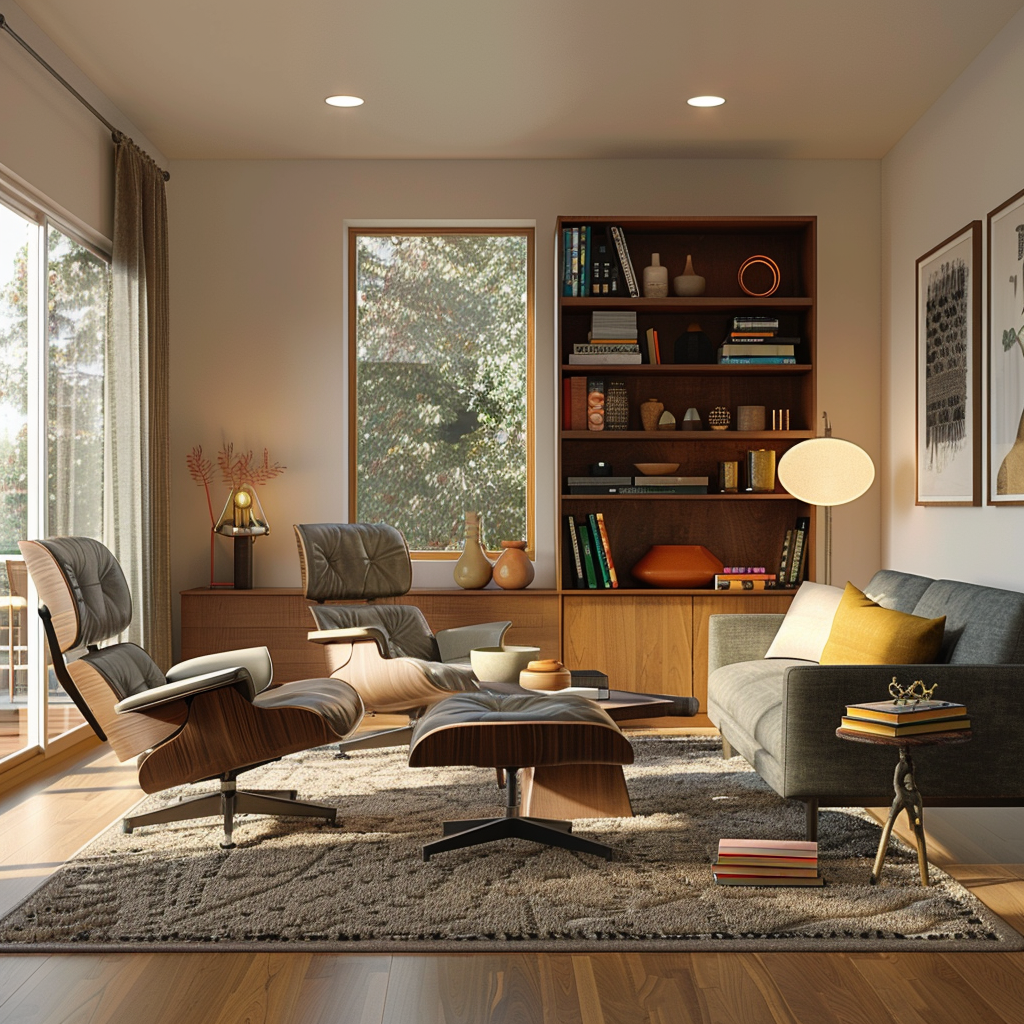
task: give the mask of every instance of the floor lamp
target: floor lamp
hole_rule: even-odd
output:
[[[870,456],[852,442],[832,437],[831,425],[826,411],[823,415],[825,422],[825,435],[801,442],[786,452],[779,461],[778,474],[780,483],[794,497],[809,504],[824,507],[825,584],[831,584],[832,545],[831,540],[832,507],[850,502],[863,495],[874,481],[875,470]]]

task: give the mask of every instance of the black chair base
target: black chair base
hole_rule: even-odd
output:
[[[572,822],[519,816],[517,782],[519,769],[509,767],[506,772],[506,813],[504,817],[447,821],[443,823],[443,838],[423,845],[423,861],[429,861],[434,854],[509,838],[518,838],[601,857],[611,861],[614,851],[609,845],[572,834]]]
[[[232,840],[233,822],[235,814],[260,814],[303,817],[322,817],[330,824],[336,824],[337,808],[296,800],[296,790],[238,790],[233,777],[221,778],[221,787],[218,792],[185,798],[150,813],[127,817],[122,820],[122,832],[130,835],[135,828],[214,816],[222,816],[224,824],[224,840],[220,844],[221,849],[233,849],[235,845]]]

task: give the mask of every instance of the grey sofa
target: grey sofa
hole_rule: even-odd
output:
[[[711,616],[709,627],[708,715],[723,735],[723,755],[741,754],[779,795],[806,802],[808,839],[817,838],[818,807],[888,805],[893,799],[892,778],[898,752],[893,748],[844,741],[834,735],[847,704],[888,699],[888,686],[894,675],[904,686],[922,678],[926,685],[939,684],[935,698],[964,703],[972,720],[972,741],[953,747],[923,747],[914,751],[916,776],[926,805],[1024,805],[1024,593],[883,570],[874,575],[864,593],[879,605],[930,618],[947,616],[939,665],[819,665],[812,662],[763,658],[784,616],[768,614]]]

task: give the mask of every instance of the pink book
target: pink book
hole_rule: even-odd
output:
[[[783,841],[748,839],[719,839],[719,852],[725,849],[736,852],[748,850],[755,850],[769,852],[787,851],[794,854],[816,855],[818,843],[814,841]]]

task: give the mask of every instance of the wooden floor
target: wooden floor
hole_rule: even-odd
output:
[[[300,1022],[399,1024],[690,1024],[1017,1024],[1024,1019],[1024,953],[772,954],[716,953],[571,955],[567,954],[354,955],[251,953],[0,955],[0,1022],[99,1024],[290,1024]],[[132,765],[121,765],[104,749],[0,800],[0,913],[6,912],[44,877],[140,797]],[[932,809],[926,813],[932,859],[961,880],[1007,921],[1024,932],[1024,811],[969,811]]]

